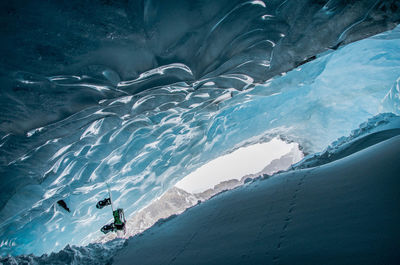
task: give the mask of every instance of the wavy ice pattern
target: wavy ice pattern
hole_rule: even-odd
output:
[[[396,17],[397,4],[386,1],[357,1],[349,6],[338,1],[318,2],[270,1],[222,1],[218,5],[213,2],[159,1],[138,1],[123,7],[114,5],[106,28],[99,27],[98,16],[103,17],[110,9],[100,6],[93,16],[68,24],[69,30],[59,32],[57,27],[48,29],[55,37],[33,38],[41,33],[27,26],[12,36],[13,41],[30,42],[36,50],[28,52],[13,48],[10,56],[14,61],[2,65],[1,81],[7,89],[1,89],[0,171],[1,175],[0,218],[0,254],[42,253],[60,250],[68,244],[81,245],[90,243],[100,235],[99,228],[110,220],[110,212],[96,210],[95,203],[106,195],[105,182],[111,183],[115,203],[126,210],[127,215],[134,213],[186,175],[213,158],[244,145],[268,140],[276,136],[299,143],[307,153],[320,151],[339,136],[346,135],[369,117],[387,111],[399,114],[398,82],[400,75],[400,28],[333,50],[341,45],[390,26]],[[66,16],[90,12],[84,8],[77,10],[68,5],[55,19],[46,20],[47,13],[31,16],[33,26],[62,24]],[[9,11],[5,17],[12,21],[7,31],[19,26],[18,13],[26,14],[33,3],[23,8],[11,6],[1,10]],[[54,203],[63,198],[71,210],[69,215]],[[37,3],[35,10],[55,11],[52,4]],[[383,13],[391,15],[389,20],[378,20]],[[313,55],[325,51],[327,47],[333,48],[313,59]],[[175,16],[178,4],[183,16]],[[74,43],[84,43],[78,48],[72,48]],[[5,41],[4,48],[13,43]]]
[[[1,141],[1,149],[6,150],[17,141],[23,141],[36,147],[7,161],[5,172],[10,180],[2,185],[10,191],[1,197],[5,205],[0,213],[3,223],[1,228],[2,252],[16,254],[31,252],[36,253],[59,250],[67,244],[84,245],[101,234],[97,229],[109,220],[109,211],[98,211],[94,206],[97,200],[105,196],[105,182],[112,183],[113,197],[117,205],[126,209],[127,214],[134,212],[197,167],[223,153],[245,144],[259,142],[278,135],[289,141],[295,141],[301,144],[306,152],[320,151],[329,143],[340,136],[349,134],[351,129],[373,115],[389,110],[400,114],[396,104],[389,104],[388,100],[400,75],[400,28],[351,44],[331,53],[321,55],[315,60],[281,76],[257,85],[239,75],[234,76],[240,82],[254,86],[244,91],[233,89],[217,89],[214,79],[208,78],[196,82],[191,85],[182,82],[145,91],[137,95],[124,96],[101,101],[98,106],[87,108],[61,121],[30,131],[25,136],[7,135]],[[65,199],[72,210],[72,214],[66,214],[53,204],[60,199]],[[65,82],[61,78],[51,82]]]
[[[329,48],[335,49],[341,45],[393,28],[400,19],[400,3],[395,0],[369,0],[357,1],[273,0],[269,1],[251,0],[197,0],[189,1],[185,0],[103,1],[40,1],[18,0],[1,3],[2,42],[0,46],[0,81],[2,85],[0,92],[0,138],[8,133],[23,134],[30,130],[58,121],[90,106],[96,106],[99,100],[135,94],[145,90],[182,81],[190,84],[201,79],[212,78],[218,88],[247,89],[248,81],[262,82],[276,75],[294,68]]]

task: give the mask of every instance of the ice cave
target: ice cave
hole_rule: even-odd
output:
[[[1,1],[0,87],[0,264],[239,264],[400,264],[400,73],[400,0],[102,0],[36,1]],[[124,215],[115,216],[114,208],[123,209]],[[110,222],[111,232],[100,229]]]

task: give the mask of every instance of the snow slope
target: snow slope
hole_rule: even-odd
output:
[[[327,164],[313,168],[286,172],[266,180],[261,180],[220,195],[164,223],[160,224],[129,240],[128,244],[114,259],[113,264],[293,264],[398,264],[400,260],[398,249],[400,242],[400,208],[399,174],[400,170],[400,136],[396,136],[343,158]]]

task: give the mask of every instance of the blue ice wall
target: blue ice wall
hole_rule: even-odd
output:
[[[0,137],[10,133],[21,135],[28,131],[63,119],[90,106],[96,106],[99,100],[135,94],[144,90],[181,81],[191,83],[207,77],[219,77],[217,84],[219,88],[233,87],[238,90],[244,87],[243,83],[225,74],[243,74],[250,77],[256,82],[262,82],[280,73],[288,71],[323,51],[393,28],[400,19],[400,3],[392,0],[366,0],[358,1],[272,0],[268,1],[252,0],[190,0],[154,0],[100,1],[78,0],[44,1],[15,0],[0,2],[0,23],[1,29],[0,60]],[[117,86],[118,81],[130,81],[127,86]],[[60,75],[69,77],[63,80],[56,78]],[[158,66],[165,70],[158,71]]]
[[[67,244],[84,245],[100,235],[99,227],[110,221],[110,211],[95,209],[95,203],[106,196],[106,182],[110,183],[115,204],[125,209],[128,215],[139,209],[197,167],[219,155],[245,144],[266,140],[277,135],[289,141],[299,142],[306,152],[320,151],[339,136],[346,135],[369,117],[381,112],[399,113],[398,81],[400,76],[400,28],[336,49],[340,45],[389,26],[392,20],[379,20],[378,14],[396,14],[393,7],[385,1],[357,1],[349,6],[331,0],[327,3],[282,1],[227,1],[216,4],[210,1],[174,1],[168,4],[156,1],[142,1],[143,6],[114,6],[88,10],[88,3],[83,1],[80,7],[72,5],[61,8],[43,3],[9,6],[6,18],[10,19],[6,33],[13,38],[2,45],[12,51],[1,66],[1,81],[5,88],[1,90],[0,173],[1,177],[0,244],[1,254],[41,253],[59,250]],[[32,20],[21,31],[17,30],[22,14]],[[71,210],[68,214],[55,203],[63,198]],[[99,20],[108,13],[110,20],[101,28]],[[58,24],[56,28],[49,27],[43,34],[39,26]],[[14,41],[21,41],[26,46],[7,47]],[[60,13],[51,19],[44,10]],[[60,18],[74,17],[64,25]],[[31,52],[25,38],[37,49]],[[315,58],[311,57],[328,48],[332,48]],[[305,65],[301,63],[310,56],[313,60]],[[48,32],[49,38],[34,38]],[[176,7],[180,4],[183,10],[177,15]],[[59,38],[59,42],[48,42]]]
[[[94,203],[106,195],[105,181],[111,183],[115,203],[132,213],[202,163],[245,143],[254,142],[276,135],[299,143],[309,152],[319,151],[339,136],[346,135],[361,122],[380,112],[392,111],[399,114],[398,97],[393,89],[397,87],[400,74],[400,27],[390,32],[351,44],[334,52],[320,56],[315,60],[281,76],[244,91],[232,89],[216,89],[213,79],[199,80],[194,86],[181,83],[144,92],[137,96],[125,96],[101,102],[99,106],[88,108],[62,121],[28,132],[24,140],[38,143],[37,147],[8,163],[5,173],[13,179],[8,185],[16,185],[20,187],[15,194],[10,194],[6,205],[1,212],[3,223],[1,228],[2,248],[4,252],[19,253],[32,251],[36,253],[59,249],[66,244],[82,244],[99,235],[99,227],[109,221],[110,212],[97,210]],[[53,204],[60,199],[65,199],[72,211],[70,215]],[[15,141],[15,136],[9,135],[2,139],[1,144],[3,148]],[[250,82],[242,76],[236,75],[238,82]],[[61,76],[57,82],[66,81]]]

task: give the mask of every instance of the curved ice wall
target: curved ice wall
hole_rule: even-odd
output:
[[[392,27],[399,21],[399,2],[395,1],[160,1],[93,2],[89,1],[18,1],[2,4],[0,20],[2,31],[0,74],[1,85],[0,96],[0,173],[1,177],[0,214],[0,246],[2,254],[41,253],[60,249],[67,244],[85,244],[99,235],[98,229],[110,220],[110,211],[99,211],[93,205],[106,195],[106,181],[111,185],[115,202],[129,214],[140,208],[188,173],[207,161],[244,144],[266,140],[276,135],[288,140],[299,142],[307,152],[319,151],[337,137],[344,135],[371,116],[384,111],[399,112],[398,81],[400,76],[399,29],[334,50],[350,42]],[[71,210],[71,215],[54,205],[58,199],[65,199]]]

